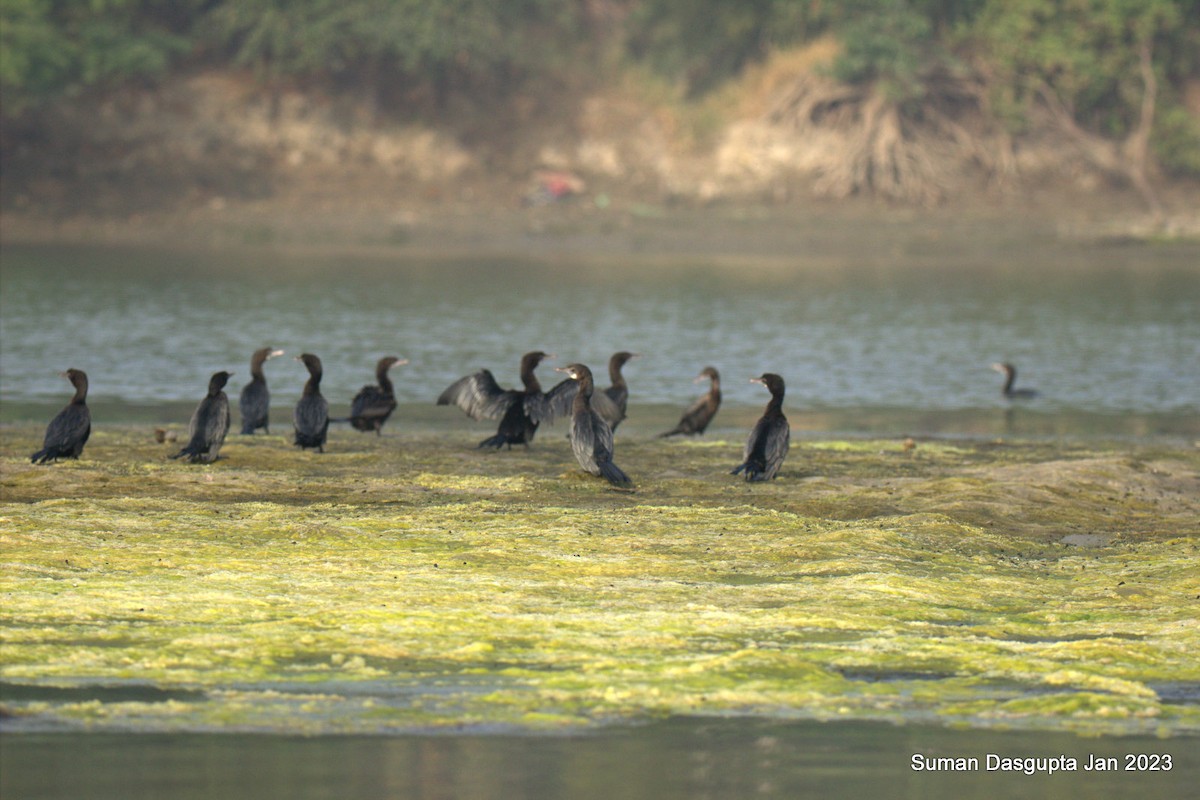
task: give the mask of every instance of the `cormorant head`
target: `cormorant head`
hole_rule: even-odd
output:
[[[564,367],[556,368],[555,371],[565,373],[571,378],[577,381],[584,380],[592,380],[592,373],[588,367],[579,363],[573,363]]]
[[[226,371],[219,371],[212,374],[209,384],[208,391],[209,395],[214,395],[222,391],[233,373]]]
[[[783,378],[777,374],[771,373],[765,373],[758,377],[751,378],[750,382],[763,384],[769,390],[773,396],[782,396],[784,392],[785,386]]]
[[[714,381],[718,381],[720,380],[718,371],[713,366],[706,366],[694,380],[694,383],[699,383],[706,379]]]
[[[84,371],[73,368],[70,368],[59,374],[65,378],[75,387],[77,391],[81,390],[86,393],[88,385],[88,377]]]
[[[296,361],[302,361],[311,375],[318,375],[322,373],[322,364],[319,358],[315,355],[309,353],[305,353],[296,357]]]
[[[533,370],[544,360],[556,358],[553,354],[549,354],[541,351],[533,351],[525,354],[522,358],[521,365],[522,370]]]
[[[393,356],[387,356],[380,359],[377,363],[376,371],[378,374],[382,374],[395,365],[404,365],[409,363],[408,360]]]

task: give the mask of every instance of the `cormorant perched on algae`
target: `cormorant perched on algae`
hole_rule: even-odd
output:
[[[210,463],[218,459],[220,450],[229,428],[230,420],[230,412],[228,400],[224,389],[232,373],[225,371],[218,371],[211,376],[206,395],[196,407],[189,424],[189,442],[179,452],[171,457],[177,459],[186,456],[189,463]]]
[[[711,380],[709,391],[700,397],[685,411],[676,427],[660,435],[660,438],[679,434],[686,435],[702,434],[718,411],[721,401],[720,377],[715,367],[707,366],[694,381],[699,382],[707,378]]]
[[[403,359],[393,356],[387,356],[378,361],[376,367],[377,385],[364,385],[353,399],[349,421],[355,429],[365,432],[374,430],[377,435],[381,435],[381,428],[393,412],[397,404],[394,393],[394,387],[388,375],[389,369],[395,365],[403,365],[408,363],[407,359]]]
[[[294,431],[294,444],[304,449],[314,448],[322,452],[326,441],[329,422],[327,402],[320,392],[320,384],[323,374],[322,362],[316,355],[305,353],[295,359],[303,362],[310,375],[304,387],[301,397],[295,406],[293,415]]]
[[[589,368],[581,364],[571,364],[557,370],[566,373],[577,383],[577,390],[572,405],[569,435],[574,454],[581,467],[590,474],[603,477],[615,486],[632,487],[632,481],[613,461],[613,434],[609,425],[591,406],[594,389],[592,373]]]
[[[460,379],[443,391],[437,401],[438,405],[456,405],[475,420],[500,418],[497,434],[480,442],[479,447],[493,447],[498,449],[506,445],[521,444],[528,446],[542,421],[553,421],[563,393],[575,387],[573,381],[565,380],[553,388],[550,394],[544,393],[533,371],[542,361],[553,356],[540,351],[525,353],[521,360],[520,373],[524,388],[506,390],[500,387],[491,372],[486,369]]]
[[[751,379],[752,382],[763,383],[771,393],[771,399],[752,431],[744,448],[743,463],[730,472],[735,475],[744,471],[746,481],[765,481],[775,478],[788,450],[790,435],[790,428],[782,409],[785,388],[783,379],[778,374],[766,373],[760,377]]]
[[[263,364],[271,358],[283,355],[283,350],[266,347],[256,350],[252,355],[250,365],[251,380],[242,388],[239,401],[242,423],[241,434],[251,435],[260,428],[269,434],[269,414],[270,394],[263,371]]]
[[[72,368],[60,374],[69,380],[75,389],[75,393],[71,400],[51,421],[46,428],[42,449],[31,455],[31,462],[42,464],[62,458],[78,459],[90,435],[91,427],[90,411],[86,403],[88,388],[88,377],[83,371]]]

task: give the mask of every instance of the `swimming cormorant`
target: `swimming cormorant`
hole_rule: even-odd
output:
[[[407,360],[392,356],[387,356],[377,361],[376,370],[377,385],[364,385],[353,400],[349,421],[355,429],[365,432],[373,430],[381,436],[381,429],[396,407],[397,403],[394,394],[394,388],[387,371],[393,366],[408,364]]]
[[[1037,397],[1038,393],[1035,389],[1027,388],[1014,388],[1017,371],[1013,364],[1005,362],[991,364],[992,369],[1005,374],[1006,379],[1002,389],[1002,395],[1009,400],[1031,399]]]
[[[577,390],[572,405],[569,436],[574,454],[581,467],[590,474],[603,477],[614,485],[630,488],[632,481],[613,461],[613,434],[609,425],[591,406],[594,389],[592,373],[589,368],[581,364],[571,364],[557,370],[568,374],[577,384]]]
[[[242,388],[239,403],[242,420],[242,435],[252,435],[259,427],[269,434],[269,410],[270,394],[263,371],[263,365],[266,360],[285,354],[283,350],[264,346],[253,353],[250,364],[251,381]]]
[[[766,373],[760,377],[752,378],[750,382],[763,383],[771,393],[771,399],[752,431],[744,448],[743,463],[730,472],[735,475],[744,471],[746,481],[765,481],[775,478],[788,450],[790,435],[789,424],[781,409],[785,390],[783,378],[776,374]]]
[[[195,409],[189,424],[189,442],[179,452],[171,457],[177,459],[186,456],[189,463],[211,463],[218,459],[220,450],[228,430],[230,421],[230,412],[228,400],[224,389],[232,372],[220,371],[213,374],[210,379],[207,393]]]
[[[533,371],[543,360],[554,357],[539,350],[522,355],[520,370],[524,390],[501,388],[490,371],[486,369],[460,379],[443,391],[437,401],[437,405],[456,405],[475,420],[500,418],[497,434],[480,442],[478,446],[499,448],[506,445],[521,444],[528,446],[542,421],[553,421],[563,393],[574,386],[574,381],[565,380],[553,388],[549,397],[543,390]]]
[[[660,438],[679,434],[686,435],[697,435],[703,433],[717,412],[721,402],[720,376],[718,372],[713,366],[706,366],[693,382],[700,382],[707,378],[711,381],[709,391],[697,399],[683,414],[678,424],[670,431],[660,434]]]
[[[323,453],[323,447],[326,441],[329,422],[327,402],[320,392],[320,384],[323,374],[322,362],[316,355],[305,353],[295,359],[303,362],[310,375],[304,387],[301,398],[296,404],[293,415],[294,431],[294,444],[304,449],[314,448]]]
[[[31,462],[41,464],[63,458],[78,459],[90,435],[91,425],[90,411],[86,403],[88,387],[88,377],[83,371],[71,368],[60,374],[69,380],[75,389],[75,393],[70,402],[49,423],[45,432],[42,449],[31,455]]]

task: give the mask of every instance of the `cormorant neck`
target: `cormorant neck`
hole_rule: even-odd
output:
[[[526,391],[532,394],[541,392],[542,388],[534,373],[535,366],[529,365],[522,365],[521,378]]]
[[[311,371],[309,379],[304,386],[303,394],[307,396],[319,393],[320,384],[323,374],[321,371]]]
[[[251,359],[250,370],[252,381],[257,382],[265,382],[265,376],[263,372],[263,365],[266,359],[266,355],[256,355]]]
[[[781,413],[784,397],[784,390],[780,387],[777,391],[773,389],[771,399],[767,405],[766,410],[767,413]]]
[[[1015,368],[1008,368],[1005,370],[1006,374],[1006,380],[1002,391],[1006,395],[1010,395],[1013,390],[1013,386],[1015,382],[1016,374]]]
[[[577,389],[575,398],[573,402],[573,408],[590,408],[590,400],[594,392],[594,383],[591,376],[586,375],[575,379],[577,384]]]
[[[380,387],[386,395],[394,395],[394,386],[388,375],[388,369],[385,367],[377,370],[377,380]]]
[[[71,404],[78,405],[86,405],[86,399],[88,388],[87,382],[84,380],[80,380],[74,383],[75,393],[71,401]]]
[[[623,363],[616,360],[611,360],[609,364],[609,371],[610,381],[613,387],[623,389],[628,388],[621,372]]]

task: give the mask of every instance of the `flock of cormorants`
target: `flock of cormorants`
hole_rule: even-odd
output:
[[[538,350],[524,354],[519,367],[523,389],[503,389],[486,368],[456,381],[438,396],[437,405],[456,405],[473,419],[500,419],[496,434],[483,440],[477,447],[510,448],[514,444],[530,445],[540,424],[568,416],[571,448],[582,470],[623,488],[633,485],[629,478],[613,461],[614,431],[625,418],[629,392],[621,368],[638,354],[620,350],[609,360],[610,387],[597,392],[591,370],[578,362],[556,369],[569,377],[544,392],[534,372],[542,361],[553,356]],[[349,418],[330,420],[328,403],[321,393],[322,363],[316,355],[305,353],[297,357],[310,374],[293,412],[294,445],[323,452],[330,422],[348,422],[358,431],[379,433],[397,405],[389,370],[408,361],[390,355],[377,361],[375,385],[364,385],[353,399]],[[742,461],[730,474],[743,474],[747,481],[774,480],[787,453],[791,430],[782,409],[786,384],[779,374],[766,373],[750,380],[765,386],[772,396],[745,444]],[[194,464],[216,461],[230,426],[230,409],[225,387],[232,373],[221,371],[212,374],[206,395],[196,407],[189,424],[188,441],[172,458],[185,458]],[[34,464],[79,456],[91,433],[91,420],[87,405],[88,377],[83,371],[71,368],[63,374],[76,389],[72,400],[47,426],[42,449],[31,455]],[[266,346],[252,353],[250,381],[242,389],[239,405],[242,416],[242,434],[251,435],[260,429],[269,433],[270,394],[262,367],[268,359],[283,355],[283,351]],[[684,412],[678,424],[659,437],[703,434],[722,402],[718,370],[708,365],[695,380],[710,380],[710,388]],[[991,365],[1007,377],[1001,393],[1010,400],[1036,397],[1035,390],[1014,388],[1016,369],[1011,363]]]

